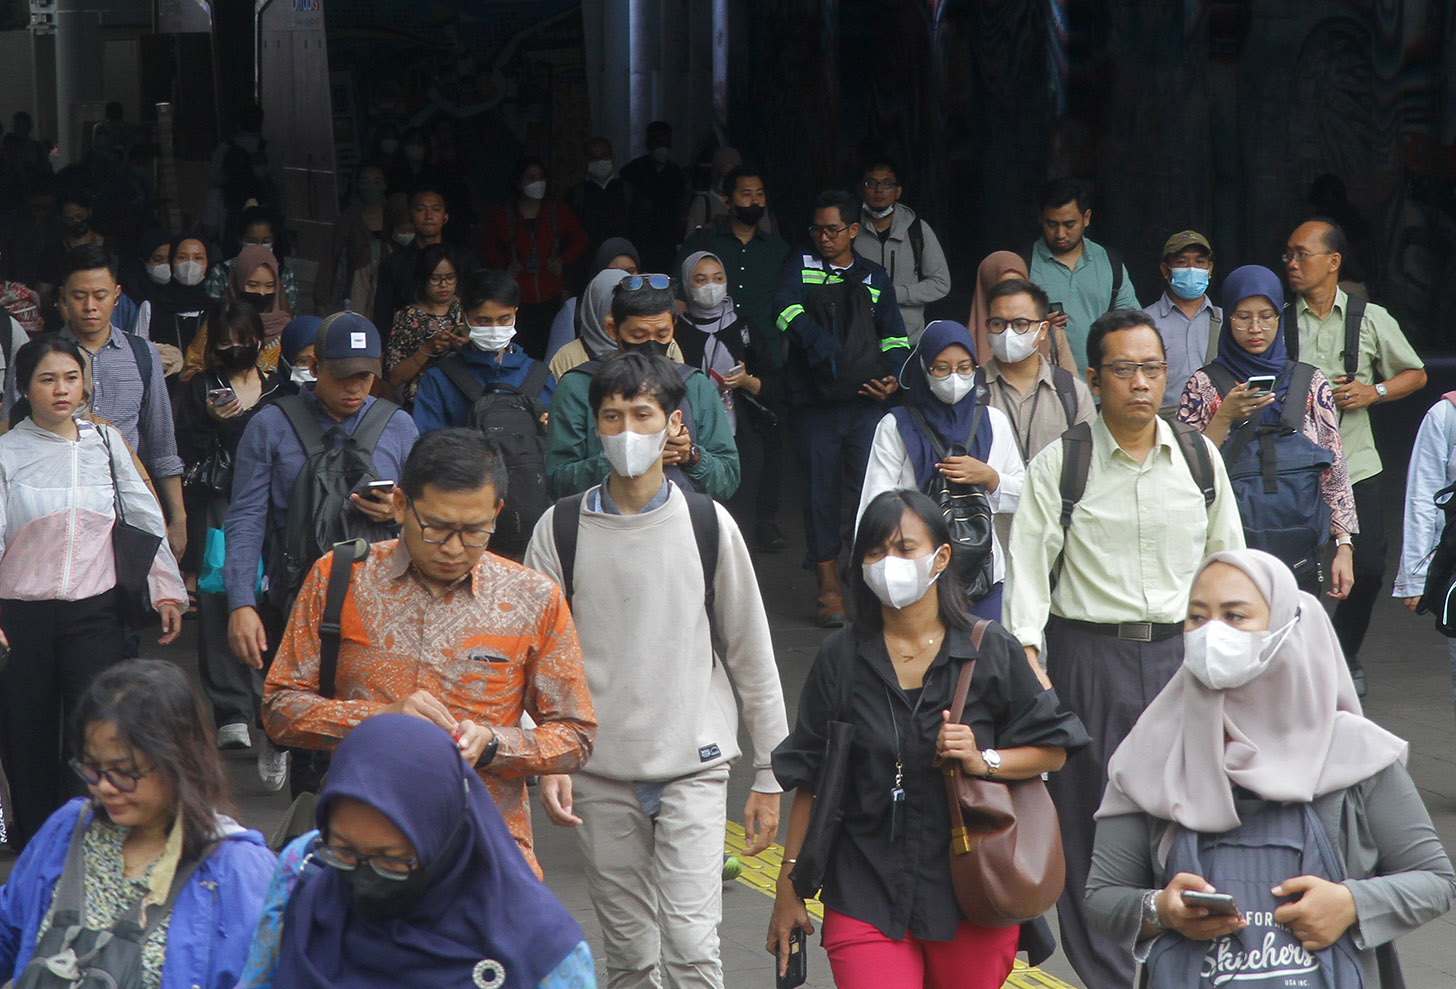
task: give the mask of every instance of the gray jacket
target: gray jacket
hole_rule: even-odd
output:
[[[883,243],[871,222],[871,217],[862,210],[860,218],[861,230],[854,242],[854,250],[864,258],[885,268],[894,286],[898,304],[912,347],[918,340],[925,326],[924,309],[926,304],[944,298],[951,290],[951,280],[947,261],[938,240],[928,224],[921,220],[920,226],[925,238],[918,278],[909,231],[917,216],[914,211],[901,203],[896,203],[888,236]]]
[[[1456,894],[1456,876],[1408,771],[1397,763],[1348,789],[1316,798],[1313,806],[1348,876],[1344,883],[1353,893],[1358,920],[1350,932],[1359,955],[1365,989],[1403,989],[1405,984],[1392,941],[1447,912]],[[1139,942],[1142,894],[1161,885],[1160,878],[1168,844],[1165,838],[1173,824],[1144,814],[1130,814],[1099,820],[1084,903],[1090,922],[1099,933],[1126,946],[1141,963],[1155,939]]]

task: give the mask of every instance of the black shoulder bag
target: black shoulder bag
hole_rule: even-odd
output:
[[[822,888],[844,813],[843,807],[855,726],[849,719],[857,661],[857,639],[847,632],[841,634],[841,650],[838,659],[839,672],[834,719],[827,723],[825,752],[805,835],[789,877],[796,894],[807,899],[818,895]]]
[[[97,425],[97,429],[106,449],[113,492],[115,518],[112,530],[112,538],[118,607],[125,626],[133,630],[147,627],[160,620],[151,602],[148,581],[149,574],[163,540],[162,536],[128,523],[117,483],[114,453],[103,425]]]

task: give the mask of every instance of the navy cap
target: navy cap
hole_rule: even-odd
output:
[[[312,315],[299,315],[290,320],[285,326],[280,339],[282,357],[291,367],[296,364],[298,353],[306,346],[315,346],[318,328],[322,321],[320,317]]]
[[[381,376],[382,345],[379,333],[371,321],[356,313],[346,311],[333,314],[323,319],[319,326],[315,340],[315,360],[334,377],[346,377],[365,372]]]

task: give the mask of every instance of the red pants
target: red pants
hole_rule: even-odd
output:
[[[871,925],[826,908],[823,922],[824,946],[828,955],[835,985],[840,989],[999,989],[1011,972],[1019,938],[1019,927],[983,928],[962,920],[953,941],[923,941],[908,937],[897,941],[887,938]]]

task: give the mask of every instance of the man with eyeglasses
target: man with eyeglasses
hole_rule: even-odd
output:
[[[1011,533],[1005,626],[1020,640],[1037,675],[1055,689],[1062,705],[1082,720],[1094,742],[1071,756],[1048,785],[1059,812],[1066,863],[1066,888],[1057,908],[1062,947],[1086,986],[1127,986],[1133,983],[1133,958],[1126,948],[1092,932],[1082,906],[1091,859],[1094,819],[1106,782],[1107,760],[1147,706],[1181,665],[1188,592],[1198,566],[1208,553],[1244,546],[1244,535],[1232,490],[1218,450],[1190,425],[1168,422],[1158,414],[1167,380],[1167,354],[1149,315],[1137,310],[1118,310],[1096,319],[1087,338],[1088,384],[1101,403],[1100,415],[1033,456]],[[1082,492],[1064,515],[1064,483],[1074,493],[1078,476],[1083,479]],[[1044,641],[1046,673],[1037,665]]]
[[[897,375],[909,354],[909,342],[888,273],[854,251],[860,204],[847,193],[833,189],[816,197],[809,234],[814,253],[791,255],[785,262],[776,296],[777,329],[784,334],[786,391],[791,409],[790,424],[804,476],[803,508],[806,545],[805,568],[814,568],[818,583],[815,622],[825,628],[842,625],[846,617],[835,565],[842,546],[841,507],[846,491],[857,505],[876,425],[885,412],[882,403],[899,389]]]
[[[342,618],[333,692],[321,697],[319,632],[333,566],[333,554],[318,560],[305,583],[264,687],[264,721],[270,735],[285,745],[330,752],[359,722],[378,713],[403,713],[431,721],[456,737],[461,756],[478,771],[531,868],[542,874],[534,854],[526,781],[532,775],[570,772],[584,765],[597,728],[575,627],[562,592],[544,575],[486,552],[507,488],[506,464],[494,447],[477,431],[451,428],[425,434],[410,452],[389,499],[392,516],[401,526],[401,538],[372,544],[367,557],[354,563]]]
[[[886,269],[895,290],[896,299],[910,345],[917,343],[925,325],[925,305],[943,298],[951,291],[950,270],[938,239],[928,224],[900,200],[902,189],[897,165],[884,156],[872,160],[862,172],[860,230],[853,245],[859,256]]]
[[[1169,366],[1161,413],[1169,417],[1176,413],[1184,386],[1194,373],[1217,356],[1217,346],[1223,315],[1207,296],[1214,265],[1211,246],[1207,238],[1197,231],[1187,230],[1171,235],[1163,247],[1161,271],[1168,288],[1157,301],[1145,309],[1164,340]]]
[[[1370,423],[1370,406],[1402,399],[1425,386],[1427,377],[1422,360],[1400,330],[1399,324],[1384,307],[1348,295],[1338,284],[1347,244],[1343,230],[1332,220],[1317,218],[1299,225],[1290,236],[1283,257],[1287,279],[1297,298],[1284,310],[1285,342],[1290,359],[1304,361],[1320,369],[1333,385],[1342,445],[1355,500],[1360,531],[1353,536],[1354,585],[1348,596],[1337,605],[1331,618],[1360,697],[1366,694],[1366,675],[1358,657],[1385,574],[1386,536],[1381,491],[1383,467]],[[1346,345],[1353,337],[1358,341],[1354,348]]]
[[[421,183],[411,192],[409,200],[410,216],[415,236],[409,244],[380,260],[372,321],[387,338],[397,311],[412,302],[416,296],[415,268],[419,253],[427,246],[444,242],[446,228],[450,221],[449,203],[444,192],[433,184]],[[480,269],[481,264],[477,254],[453,242],[451,246],[459,278]]]

